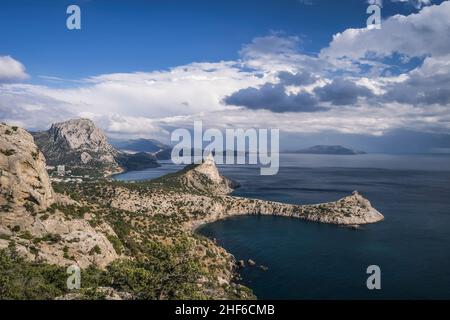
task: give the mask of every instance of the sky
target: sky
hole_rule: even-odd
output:
[[[450,153],[450,1],[430,0],[285,0],[271,1],[241,0],[215,1],[135,0],[129,1],[107,0],[51,1],[1,0],[0,5],[0,120],[32,130],[46,130],[52,123],[79,117],[89,117],[112,138],[123,139],[142,137],[169,141],[171,131],[177,128],[190,128],[195,120],[203,120],[205,128],[280,128],[281,149],[295,149],[317,144],[339,144],[372,152],[429,152]],[[66,28],[67,6],[77,4],[81,10],[81,30],[70,30]],[[381,6],[381,29],[367,29],[367,8],[372,4]]]

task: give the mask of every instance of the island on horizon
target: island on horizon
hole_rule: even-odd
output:
[[[356,155],[367,154],[366,152],[358,150],[356,150],[344,147],[340,145],[316,145],[311,147],[295,151],[291,151],[288,153],[303,154],[308,154],[329,155]]]

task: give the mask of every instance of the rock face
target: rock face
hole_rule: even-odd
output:
[[[233,191],[233,188],[237,187],[236,183],[228,179],[220,174],[215,164],[213,156],[208,156],[202,164],[192,164],[187,166],[182,170],[176,173],[164,176],[154,181],[166,186],[169,185],[175,190],[195,193],[203,193],[221,195],[226,195]]]
[[[186,173],[186,177],[190,178],[191,184],[197,182],[204,183],[203,188],[208,190],[213,193],[226,194],[231,193],[236,185],[234,182],[228,179],[220,174],[218,169],[215,164],[214,157],[211,155],[209,155],[202,164],[194,167],[194,169]],[[205,179],[210,180],[205,183]]]
[[[136,162],[139,162],[139,168],[146,168],[159,166],[154,157],[149,156],[145,157],[125,154],[117,150],[109,143],[105,134],[88,119],[75,119],[64,122],[53,124],[48,131],[39,132],[33,133],[37,144],[44,154],[49,165],[64,165],[79,168],[97,171],[104,175],[108,175],[121,172],[129,169],[128,164],[133,164],[133,168],[137,167]]]
[[[61,165],[72,166],[91,169],[97,169],[106,174],[123,171],[115,159],[119,153],[108,142],[106,137],[100,129],[96,128],[93,122],[88,119],[75,119],[64,122],[53,124],[48,131],[33,133],[37,144],[47,158],[48,165]]]
[[[45,161],[44,157],[35,144],[32,136],[27,132],[21,128],[9,126],[5,124],[0,124],[0,184],[1,188],[0,199],[0,206],[22,206],[26,204],[37,207],[44,210],[54,202],[54,195],[45,166]]]
[[[60,210],[54,210],[51,214],[47,213],[33,215],[26,210],[19,208],[15,208],[13,212],[0,215],[0,224],[5,230],[9,230],[8,240],[4,240],[0,245],[0,249],[7,247],[11,241],[14,241],[19,254],[31,261],[42,262],[63,266],[67,266],[75,264],[83,268],[93,265],[103,268],[119,257],[113,246],[107,238],[109,234],[114,235],[112,230],[105,231],[100,228],[93,228],[90,224],[88,219],[69,219]]]
[[[116,151],[108,142],[106,137],[101,130],[97,128],[91,120],[87,119],[74,119],[65,122],[53,124],[48,132],[56,144],[66,144],[70,150],[78,150],[82,149],[91,151],[114,155]],[[114,159],[108,159],[111,161]]]
[[[35,144],[31,135],[21,128],[0,124],[0,236],[0,249],[7,247],[11,242],[15,243],[18,253],[30,260],[41,261],[59,265],[68,265],[76,263],[81,267],[86,267],[91,264],[103,267],[119,257],[107,238],[108,234],[113,234],[111,228],[103,227],[106,232],[94,229],[86,219],[70,219],[56,207],[69,204],[73,205],[73,201],[56,194],[51,185],[45,166],[45,158]]]

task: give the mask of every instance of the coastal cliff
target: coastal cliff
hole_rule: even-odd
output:
[[[189,166],[179,172],[151,181],[129,185],[121,184],[111,184],[102,186],[110,191],[103,193],[114,195],[109,199],[111,206],[126,210],[151,211],[155,214],[165,215],[180,212],[185,218],[184,227],[192,230],[200,225],[238,215],[272,215],[303,219],[310,221],[340,225],[355,225],[375,223],[384,219],[383,215],[374,208],[369,201],[356,191],[348,196],[333,202],[311,205],[297,205],[254,199],[230,196],[234,183],[220,174],[212,159],[209,159],[202,164]]]
[[[371,206],[370,202],[362,196],[355,190],[352,195],[343,198],[337,201],[313,205],[293,205],[275,202],[232,197],[226,198],[227,206],[221,208],[203,218],[187,222],[186,227],[196,229],[199,225],[240,215],[271,215],[302,219],[310,221],[324,223],[340,225],[357,225],[375,223],[384,219],[383,215]]]

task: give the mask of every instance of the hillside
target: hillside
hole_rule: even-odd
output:
[[[25,258],[31,261],[45,262],[64,266],[75,262],[79,265],[85,267],[93,263],[99,266],[104,267],[118,257],[107,237],[109,231],[103,233],[92,227],[84,217],[85,210],[82,205],[68,198],[55,193],[45,169],[45,159],[35,144],[31,135],[22,129],[0,124],[0,169],[1,173],[0,182],[1,187],[0,202],[1,207],[0,220],[0,250],[12,246]],[[98,254],[89,254],[93,248],[98,248]],[[73,208],[73,212],[66,211],[66,208]]]

